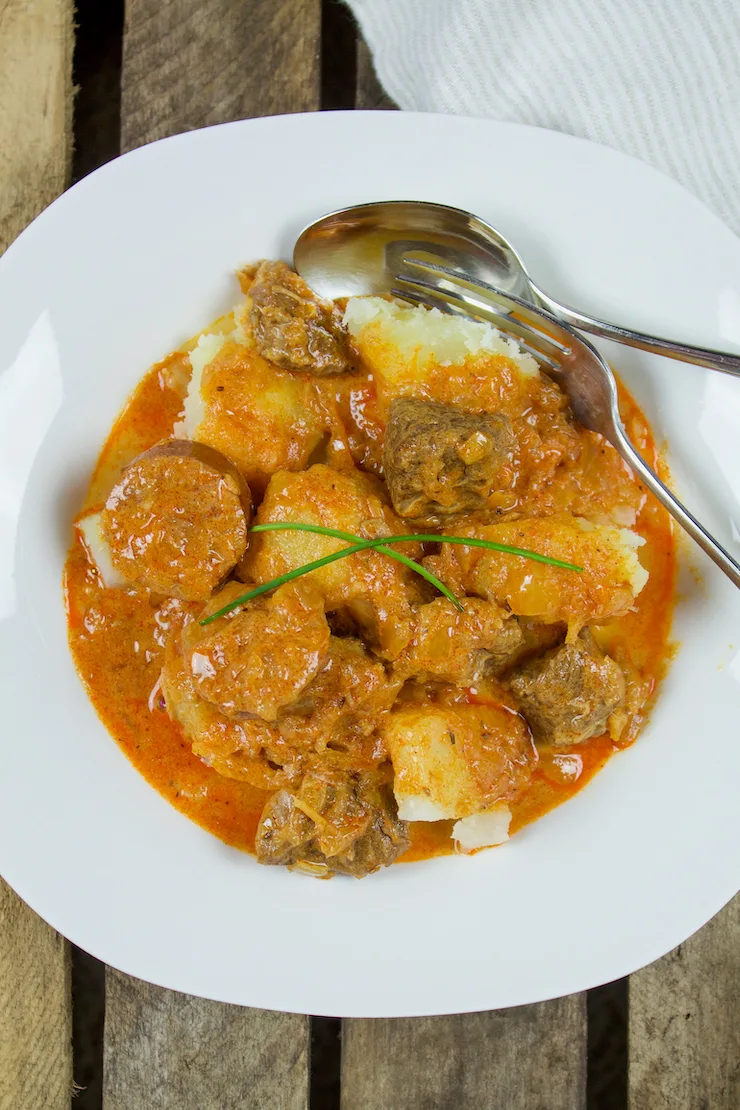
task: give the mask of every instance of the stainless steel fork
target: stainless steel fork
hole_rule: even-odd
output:
[[[445,312],[490,322],[502,332],[514,337],[522,348],[535,358],[547,374],[557,381],[568,397],[573,413],[583,426],[600,434],[611,443],[645,486],[736,586],[740,588],[740,565],[675,496],[639,454],[627,436],[619,414],[616,382],[611,369],[595,348],[571,327],[555,316],[516,297],[508,295],[480,280],[469,278],[459,272],[431,262],[406,257],[396,278],[393,294],[407,301],[440,309]]]

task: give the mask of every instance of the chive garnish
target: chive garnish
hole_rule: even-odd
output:
[[[526,549],[473,537],[445,536],[437,534],[405,534],[388,536],[372,542],[377,545],[382,545],[409,542],[449,543],[482,548],[507,554],[511,554],[550,565],[577,572],[583,572],[583,567],[578,565]],[[322,526],[299,522],[271,522],[252,526],[250,532],[262,532],[282,530],[293,530],[311,532],[356,542],[361,539],[356,535]],[[398,556],[398,552],[386,552]]]
[[[303,565],[253,589],[199,622],[202,625],[206,625],[251,600],[288,582],[357,552],[375,548],[408,566],[434,585],[462,612],[463,606],[457,597],[432,573],[402,554],[385,548],[386,537],[359,542],[326,556]]]
[[[462,611],[463,605],[451,590],[434,574],[407,556],[388,547],[388,543],[396,543],[402,540],[420,542],[419,536],[403,537],[392,536],[376,539],[373,543],[375,550],[403,564],[427,580],[455,605],[458,610]],[[319,525],[305,523],[276,522],[252,526],[251,532],[262,532],[284,530],[296,530],[314,533],[344,540],[352,544],[365,542],[357,535]]]
[[[399,552],[391,550],[387,545],[408,542],[425,542],[448,543],[481,548],[514,555],[576,572],[584,570],[581,566],[528,550],[473,537],[442,536],[435,534],[417,534],[395,535],[367,540],[362,540],[354,534],[322,526],[299,522],[272,522],[254,525],[250,530],[254,533],[283,530],[303,531],[345,540],[350,546],[301,566],[256,587],[200,621],[200,625],[206,625],[255,598],[273,590],[286,583],[347,556],[364,550],[375,549],[404,564],[430,582],[460,610],[464,608],[460,601],[441,580],[421,565]]]

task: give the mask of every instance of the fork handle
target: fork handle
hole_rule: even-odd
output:
[[[543,307],[572,326],[591,334],[652,353],[740,377],[740,355],[698,347],[645,334],[602,321],[555,301],[531,282],[534,294]]]
[[[620,426],[616,428],[616,441],[614,445],[624,459],[644,484],[687,533],[728,577],[736,587],[740,588],[740,564],[725,549],[701,524],[668,488],[638,453],[627,436],[623,428]]]

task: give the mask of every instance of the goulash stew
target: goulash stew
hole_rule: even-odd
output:
[[[636,740],[668,659],[675,547],[668,519],[605,441],[577,424],[559,387],[513,342],[488,325],[375,296],[324,303],[284,263],[264,261],[239,273],[243,298],[235,310],[147,372],[111,430],[97,464],[64,573],[70,644],[78,671],[105,726],[146,780],[183,813],[227,843],[255,854],[258,861],[324,876],[341,873],[362,877],[392,863],[497,845],[580,789],[615,752]],[[643,454],[659,465],[651,430],[624,389],[620,405],[630,435]]]

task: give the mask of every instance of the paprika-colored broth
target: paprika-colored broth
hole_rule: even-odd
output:
[[[165,637],[181,626],[187,614],[198,611],[194,604],[151,595],[142,589],[105,589],[79,538],[68,555],[64,582],[69,624],[69,640],[75,663],[100,718],[137,770],[177,809],[228,844],[253,852],[255,831],[267,794],[246,783],[222,777],[193,754],[181,728],[166,714],[158,688]],[[671,651],[669,639],[675,571],[674,542],[669,517],[650,497],[644,498],[634,529],[647,540],[640,556],[650,576],[635,609],[598,632],[608,651],[625,652],[643,676],[649,698],[662,677]],[[181,412],[189,370],[186,348],[159,363],[146,374],[113,427],[95,468],[86,505],[102,503],[128,461],[168,435]],[[576,746],[543,751],[528,791],[512,805],[512,833],[578,792],[619,748],[633,741],[640,723],[638,718],[620,743],[599,735]],[[382,423],[371,377],[359,371],[343,386],[321,380],[315,383],[316,396],[323,406],[340,407],[351,440],[354,436],[357,458],[382,437]],[[411,824],[412,845],[401,860],[417,860],[454,851],[450,821]],[[620,392],[622,414],[630,436],[653,466],[659,465],[655,442],[643,414],[624,388]],[[472,705],[480,695],[471,689],[466,696]]]

